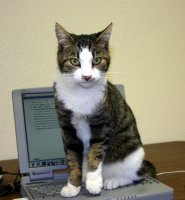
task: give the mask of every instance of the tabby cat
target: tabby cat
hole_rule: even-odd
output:
[[[68,164],[70,171],[67,185],[61,189],[61,195],[65,197],[70,197],[75,196],[80,192],[82,180],[85,181],[86,189],[92,194],[99,194],[102,188],[109,189],[113,189],[133,182],[142,178],[145,173],[155,177],[155,167],[148,161],[144,161],[144,151],[133,113],[120,93],[115,86],[106,80],[106,74],[109,68],[110,63],[109,46],[109,40],[112,28],[112,23],[102,31],[94,34],[86,35],[77,35],[69,33],[60,25],[56,23],[56,34],[58,41],[58,57],[59,74],[54,85],[56,103],[56,107],[58,112],[60,126],[63,130],[63,138]]]

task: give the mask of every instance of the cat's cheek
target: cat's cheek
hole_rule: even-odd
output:
[[[62,188],[61,193],[60,191],[61,196],[66,197],[73,197],[79,194],[80,190],[81,190],[81,186],[77,187],[74,186],[68,182],[68,184]]]
[[[92,76],[93,74],[93,78],[96,80],[99,80],[101,78],[101,74],[99,70],[96,68],[94,68],[93,71]]]
[[[73,78],[77,83],[78,81],[78,83],[82,81],[82,75],[80,67],[79,69],[75,70],[73,73]]]

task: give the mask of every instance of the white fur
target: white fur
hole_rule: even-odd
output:
[[[77,133],[77,137],[83,142],[84,147],[84,151],[86,151],[83,153],[87,153],[87,152],[89,148],[89,142],[91,137],[91,133],[89,124],[87,120],[84,116],[76,114],[74,114],[72,120],[72,124],[73,124],[75,128]]]
[[[79,57],[81,65],[82,76],[92,76],[93,71],[92,64],[92,60],[93,58],[91,50],[90,52],[88,48],[84,48],[84,50],[83,48],[79,55]]]
[[[133,182],[133,180],[137,180],[141,178],[139,176],[138,178],[137,172],[141,166],[143,161],[144,155],[145,154],[143,148],[141,147],[139,148],[128,156],[121,162],[116,163],[107,165],[103,165],[103,171],[102,169],[104,184],[104,188],[107,189],[112,189],[116,188],[120,186],[129,184]]]
[[[68,184],[62,188],[61,193],[60,192],[61,196],[66,197],[72,197],[77,195],[78,194],[79,194],[81,187],[80,186],[78,187],[73,186],[73,185],[68,182]]]
[[[100,193],[103,186],[102,170],[102,162],[100,162],[98,167],[95,171],[91,172],[87,172],[86,179],[86,188],[90,193],[94,194],[98,194]]]
[[[102,101],[104,96],[105,86],[104,84],[98,84],[97,86],[93,86],[89,88],[85,88],[74,82],[76,81],[72,80],[71,79],[71,83],[67,83],[65,79],[65,74],[60,74],[62,75],[59,75],[56,81],[56,87],[58,99],[63,101],[67,109],[69,109],[75,113],[77,114],[84,115],[88,115],[92,114],[95,110],[98,104]]]

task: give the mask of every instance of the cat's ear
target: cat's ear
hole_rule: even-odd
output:
[[[58,40],[58,44],[62,46],[63,48],[71,46],[74,44],[73,38],[71,37],[70,33],[67,32],[60,24],[56,23],[55,27],[56,35]]]
[[[113,26],[112,22],[111,24],[107,26],[104,30],[99,33],[97,39],[96,38],[96,43],[97,43],[108,49],[110,36],[112,31],[112,24]]]

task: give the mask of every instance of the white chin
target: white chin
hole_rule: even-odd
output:
[[[79,82],[80,86],[85,87],[83,88],[88,88],[92,87],[95,83],[96,82]]]

